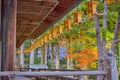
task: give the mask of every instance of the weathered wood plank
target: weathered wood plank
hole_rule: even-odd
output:
[[[0,72],[0,76],[7,76],[11,74],[15,74],[17,76],[67,76],[80,75],[104,75],[107,73],[104,71],[61,71],[47,72],[20,72],[10,71],[6,71],[4,72]]]

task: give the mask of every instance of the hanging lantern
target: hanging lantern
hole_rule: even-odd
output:
[[[42,45],[41,44],[40,40],[38,40],[38,46]]]
[[[43,42],[46,43],[47,42],[47,38],[46,34],[43,38]]]
[[[57,37],[57,30],[53,29],[52,31],[51,29],[51,37],[53,38]]]
[[[82,18],[83,12],[78,12],[78,11],[74,13],[74,23],[80,24],[81,22],[82,24]]]
[[[27,52],[26,48],[23,52],[26,53],[27,53]]]
[[[92,6],[93,14],[97,13],[97,8],[98,2],[96,1],[92,1]]]
[[[88,10],[88,16],[91,17],[92,17],[92,2],[90,1],[91,2],[87,2]]]
[[[52,29],[51,32],[51,37],[54,38],[54,33]]]
[[[94,14],[97,13],[97,9],[96,9],[98,4],[99,3],[95,1],[91,1],[87,3],[88,7],[88,15],[89,17],[93,17]]]
[[[58,25],[56,26],[57,34],[62,34],[63,33],[62,30],[63,27],[60,25]]]
[[[113,3],[117,3],[119,1],[117,0],[106,0],[103,2],[107,2],[109,4]]]
[[[17,50],[16,53],[19,54],[20,54],[20,50]]]
[[[45,44],[44,43],[43,38],[41,38],[40,41],[41,41],[41,45]]]
[[[57,37],[57,30],[55,28],[53,32],[54,33],[54,37]]]
[[[104,2],[106,2],[108,4],[112,3],[111,2],[111,0],[104,0]]]
[[[72,21],[70,19],[66,19],[64,22],[65,29],[67,30],[71,30],[72,29],[71,24],[72,26]]]
[[[37,43],[35,41],[34,48],[37,48]]]
[[[51,34],[48,34],[47,37],[48,41],[49,40],[53,39],[51,38]]]

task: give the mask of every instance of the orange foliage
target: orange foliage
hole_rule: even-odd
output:
[[[68,55],[64,58],[72,58],[76,60],[77,62],[76,67],[81,68],[96,68],[96,64],[95,60],[99,59],[98,58],[97,48],[93,47],[89,48],[87,48],[83,50],[79,53],[75,53],[67,54]]]
[[[78,64],[75,66],[83,68],[86,67],[90,68],[91,67],[96,67],[96,62],[94,61],[98,59],[97,48],[87,48],[83,50],[80,52],[80,56],[81,55],[78,59],[77,58]]]

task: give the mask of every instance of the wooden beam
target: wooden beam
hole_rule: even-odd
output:
[[[18,14],[33,14],[33,15],[36,15],[41,13],[37,13],[37,12],[20,12],[20,11],[17,11]],[[42,14],[42,13],[41,14]]]

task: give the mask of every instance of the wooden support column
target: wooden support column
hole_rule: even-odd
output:
[[[67,69],[73,69],[73,62],[72,58],[67,58]]]
[[[59,44],[56,44],[56,69],[59,69],[59,62],[60,64],[59,59],[60,59],[59,56],[59,48],[60,50]]]
[[[2,4],[1,13],[2,11],[1,16],[1,24],[2,28],[1,26],[2,30],[2,64],[1,62],[2,71],[9,70],[9,71],[14,70],[14,65],[16,50],[16,18],[17,4],[17,0],[1,0],[2,2],[1,6]]]
[[[41,53],[40,56],[41,54],[41,64],[44,64],[43,55],[43,47],[42,45],[40,49]]]
[[[47,47],[45,43],[44,48],[44,62],[46,66],[47,64]]]
[[[54,44],[51,44],[52,54],[51,52],[52,56],[52,68],[54,69],[55,64],[54,59]]]
[[[35,49],[31,50],[30,55],[30,64],[34,64],[34,50]],[[33,41],[31,41],[31,44],[33,44]]]
[[[114,57],[114,53],[111,51],[109,51],[106,56],[106,69],[107,73],[106,76],[106,80],[118,80],[118,75],[116,63],[116,59]]]
[[[41,64],[43,64],[47,65],[47,53],[46,48],[46,44],[44,44],[41,51],[42,52],[41,55]]]
[[[0,1],[0,72],[1,70],[1,61],[2,49],[2,34],[1,21],[1,0]],[[1,76],[0,79],[1,80]]]
[[[24,68],[24,51],[23,53],[24,49],[24,44],[22,44],[20,48],[20,67],[23,68]]]

